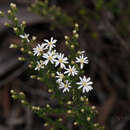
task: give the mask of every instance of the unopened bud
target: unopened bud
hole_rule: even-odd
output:
[[[75,34],[75,38],[79,38],[79,34]]]
[[[25,58],[23,57],[18,57],[18,60],[21,61],[25,61]]]
[[[76,23],[75,26],[77,28],[80,26]]]
[[[14,21],[18,21],[18,18],[16,17],[15,16]]]
[[[75,64],[75,62],[73,61],[71,61],[71,64]]]
[[[94,106],[92,106],[92,108],[94,111],[96,107]]]
[[[0,16],[3,17],[4,15],[4,14],[1,10],[0,12]]]
[[[71,47],[73,49],[76,47],[72,44]]]
[[[11,14],[11,10],[8,10],[7,13],[10,14]]]
[[[36,77],[36,75],[31,75],[30,78],[35,79]]]
[[[17,45],[15,44],[10,44],[9,48],[17,48]]]
[[[54,91],[52,89],[48,89],[49,94],[50,93]]]
[[[82,114],[85,110],[83,109],[81,109]]]
[[[67,104],[70,105],[72,104],[72,101],[68,101]]]
[[[50,105],[48,104],[45,105],[47,106],[45,107],[50,108]]]
[[[32,40],[35,41],[36,40],[36,36],[32,36]]]
[[[61,118],[59,118],[58,121],[60,121],[60,122],[64,120]]]
[[[84,101],[84,97],[81,96],[80,99],[82,101]]]
[[[21,100],[21,103],[24,104],[25,104],[25,100]]]
[[[55,73],[51,73],[51,77],[55,78],[53,77],[55,77]]]
[[[24,49],[24,48],[20,48],[20,49],[23,53]]]
[[[23,92],[18,93],[22,96],[25,96]]]
[[[70,38],[66,35],[64,36],[65,40],[68,40]]]
[[[10,7],[12,8],[16,8],[16,4],[12,3],[10,3]]]
[[[10,24],[6,22],[3,24],[8,27]]]
[[[32,68],[32,65],[30,64],[27,66],[30,68]]]
[[[48,125],[48,123],[44,123],[44,127],[47,127]]]
[[[69,44],[69,42],[67,41],[65,41],[65,45],[68,46]]]
[[[16,32],[19,30],[17,29],[19,28],[15,27],[12,29]]]
[[[28,51],[28,54],[30,55],[34,54],[30,51]]]
[[[70,114],[72,113],[72,110],[68,110],[67,113]]]
[[[87,117],[87,119],[89,122],[91,118],[89,117]]]
[[[73,34],[76,34],[78,32],[75,30],[73,30]]]
[[[42,78],[41,77],[37,77],[37,80],[41,80]]]
[[[77,125],[78,125],[78,122],[75,122],[72,124]]]
[[[22,24],[25,25],[26,25],[26,21],[22,21]]]
[[[14,92],[14,90],[10,90],[10,93],[13,94]]]
[[[97,123],[95,123],[94,126],[96,127],[100,124]]]

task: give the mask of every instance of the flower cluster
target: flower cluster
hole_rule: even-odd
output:
[[[82,70],[85,64],[88,64],[88,59],[85,55],[85,52],[83,51],[78,51],[76,58],[75,56],[75,61],[72,62],[74,63],[73,65],[69,58],[64,55],[65,54],[60,53],[55,50],[57,40],[53,39],[53,37],[52,36],[50,41],[46,39],[44,41],[42,44],[38,44],[34,49],[33,47],[33,52],[34,56],[40,57],[41,58],[40,61],[37,61],[37,65],[35,66],[35,70],[41,71],[40,70],[45,68],[46,67],[50,64],[52,64],[55,68],[57,70],[55,78],[56,78],[56,82],[58,85],[60,90],[61,88],[64,94],[64,92],[69,92],[71,87],[77,85],[77,89],[82,89],[82,91],[83,93],[88,92],[93,89],[92,86],[93,82],[90,81],[90,77],[86,78],[85,74],[84,76],[81,75],[80,70]],[[76,78],[76,80],[75,84],[72,84],[72,78]]]

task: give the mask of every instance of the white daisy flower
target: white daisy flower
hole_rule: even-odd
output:
[[[37,65],[35,69],[36,70],[41,71],[39,70],[44,68],[44,61],[40,60],[41,61],[37,61]]]
[[[53,65],[56,57],[56,55],[54,55],[54,53],[50,51],[48,51],[48,52],[43,54],[43,58],[47,59],[44,61],[45,66],[46,65],[47,65],[49,61],[50,61]]]
[[[28,40],[27,41],[27,42],[31,42],[30,41],[28,38],[29,36],[30,35],[25,33],[24,35],[19,35],[20,38]]]
[[[80,78],[80,82],[75,83],[78,85],[81,85],[77,88],[79,89],[82,88],[83,92],[83,93],[88,92],[93,89],[91,85],[94,83],[90,81],[90,77],[87,78],[87,80],[85,75],[83,78],[79,77]]]
[[[56,78],[57,78],[56,82],[58,83],[62,82],[63,78],[64,78],[64,74],[60,72],[56,72],[57,74]]]
[[[65,55],[63,54],[59,53],[61,54],[57,54],[57,59],[55,61],[55,67],[57,67],[60,63],[60,67],[63,68],[61,69],[66,68],[65,65],[66,64],[68,63],[67,59],[68,61],[68,58],[63,56]]]
[[[84,57],[84,55],[80,55],[82,56],[76,57],[76,63],[80,63],[80,68],[83,69],[83,64],[88,64],[88,62],[87,57]]]
[[[74,76],[78,74],[78,72],[75,67],[76,66],[71,67],[69,64],[69,68],[64,68],[67,70],[63,73],[66,74],[68,74],[69,77],[71,75]]]
[[[47,49],[44,44],[40,44],[42,45],[38,44],[35,49],[34,47],[33,49],[34,55],[39,56],[43,54],[44,50],[46,50]]]
[[[50,41],[46,39],[43,41],[47,42],[43,44],[46,45],[47,49],[48,47],[49,49],[50,50],[55,47],[55,42],[56,44],[57,40],[54,40],[52,36]]]
[[[64,84],[62,81],[59,85],[59,88],[62,89],[63,89],[63,93],[67,91],[69,92],[69,88],[71,88],[70,84],[67,79]]]

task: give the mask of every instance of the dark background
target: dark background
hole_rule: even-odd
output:
[[[130,130],[130,60],[130,0],[104,0],[80,0],[50,0],[50,5],[56,5],[59,7],[75,21],[79,23],[80,27],[79,35],[80,33],[79,41],[81,48],[86,51],[89,59],[89,65],[85,67],[86,75],[91,76],[94,83],[94,90],[88,94],[89,99],[90,103],[96,106],[99,113],[96,120],[102,125],[104,125],[106,130]],[[8,49],[11,42],[12,43],[19,43],[20,41],[15,35],[12,30],[8,28],[3,26],[4,22],[8,21],[7,18],[0,18],[0,130],[42,130],[47,128],[43,128],[44,121],[39,118],[31,112],[31,111],[24,107],[18,102],[11,99],[9,91],[12,89],[14,89],[25,92],[27,94],[29,102],[35,105],[39,105],[41,106],[47,103],[50,103],[49,96],[44,85],[38,81],[29,78],[29,73],[27,69],[27,63],[20,63],[17,59],[20,54],[19,50]],[[7,11],[9,7],[9,3],[12,2],[16,3],[19,10],[17,15],[20,21],[25,20],[27,21],[27,27],[25,31],[32,35],[36,35],[38,38],[37,42],[42,42],[43,38],[48,38],[48,39],[52,36],[58,39],[58,49],[67,53],[67,50],[64,50],[63,40],[65,34],[70,35],[72,28],[67,24],[57,24],[53,27],[53,21],[49,20],[46,20],[46,18],[27,11],[27,7],[29,7],[33,0],[9,0],[0,0],[0,10]],[[70,124],[70,130],[72,127]]]

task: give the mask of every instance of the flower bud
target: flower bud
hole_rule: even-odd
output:
[[[71,64],[75,64],[75,62],[73,61],[71,61]]]
[[[69,44],[69,42],[67,41],[65,41],[65,45],[68,46]]]
[[[45,107],[50,108],[50,105],[48,104],[45,105],[47,106]]]
[[[12,29],[16,32],[19,30],[17,29],[19,28],[15,27]]]
[[[4,14],[1,10],[0,12],[0,16],[3,17],[4,15]]]
[[[20,49],[23,53],[24,49],[24,48],[20,48]]]
[[[60,121],[60,122],[64,120],[61,118],[59,118],[58,121]]]
[[[77,124],[78,126],[78,122],[77,122],[72,123],[76,126]]]
[[[30,64],[27,66],[30,68],[32,68],[32,65]]]
[[[36,75],[31,75],[30,78],[35,79],[36,77]]]
[[[18,19],[17,16],[16,18],[15,16],[14,21],[16,21],[17,23]]]
[[[95,106],[92,106],[92,110],[95,110]]]
[[[14,92],[14,90],[10,90],[10,93],[13,94]]]
[[[77,28],[80,26],[76,23],[75,26]]]
[[[17,45],[15,44],[10,44],[9,48],[17,48]]]
[[[91,118],[89,117],[87,117],[87,119],[89,122]]]
[[[81,101],[84,101],[84,97],[82,95],[80,98]]]
[[[30,51],[28,51],[28,54],[30,55],[34,54]]]
[[[10,24],[6,22],[3,24],[8,27],[9,27]]]
[[[85,110],[83,109],[81,109],[82,114]]]
[[[67,113],[70,114],[72,113],[72,110],[68,110]]]
[[[42,80],[42,78],[41,77],[37,77],[37,80]]]
[[[12,3],[10,3],[10,7],[14,9],[16,8],[16,4]]]
[[[10,14],[11,14],[11,10],[8,10],[7,13]]]
[[[21,61],[25,61],[25,58],[23,57],[18,57],[18,60]]]
[[[79,38],[79,34],[75,34],[75,38]]]
[[[68,101],[67,104],[70,105],[72,104],[72,101]]]
[[[22,24],[25,25],[26,25],[26,21],[22,21]]]
[[[44,123],[44,127],[47,127],[48,125],[48,123]]]
[[[73,30],[73,34],[76,34],[78,32],[75,30]]]
[[[64,36],[65,40],[68,40],[70,38],[66,35]]]
[[[52,89],[48,89],[48,92],[51,93],[54,91]]]
[[[25,100],[21,100],[21,103],[24,104],[25,104]]]
[[[72,44],[71,47],[73,49],[76,47]]]
[[[35,41],[36,40],[36,36],[32,36],[32,40]]]
[[[55,73],[51,73],[51,77],[54,78],[55,77]]]

